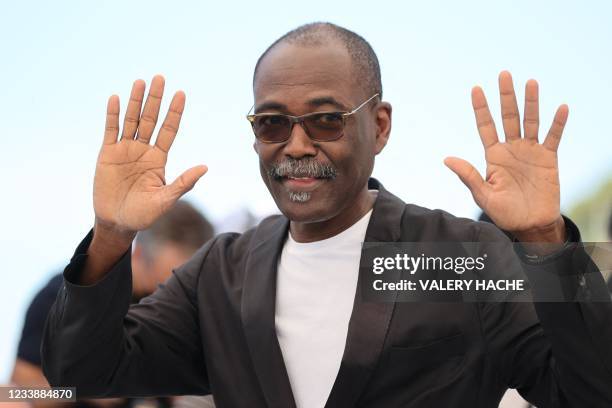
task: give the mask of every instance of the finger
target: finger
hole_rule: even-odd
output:
[[[185,94],[181,91],[177,91],[172,100],[166,117],[161,127],[155,144],[158,148],[167,153],[169,150],[177,134],[185,104]]]
[[[144,143],[149,143],[157,121],[164,89],[165,81],[164,77],[160,75],[156,75],[152,80],[148,95],[140,119],[138,129],[137,140]]]
[[[119,129],[119,118],[120,106],[119,97],[116,95],[112,95],[108,100],[107,104],[107,108],[105,128],[104,138],[103,142],[105,145],[109,144],[113,144],[117,142],[118,133]]]
[[[133,85],[130,96],[130,99],[126,111],[121,139],[134,139],[138,125],[141,111],[145,88],[145,82],[142,80],[136,80]]]
[[[174,181],[169,185],[167,186],[169,193],[169,198],[173,203],[177,200],[183,195],[192,189],[196,183],[208,170],[207,166],[203,165],[198,166],[194,167],[187,170],[183,173]]]
[[[462,159],[454,157],[448,157],[444,160],[444,164],[457,175],[460,179],[468,188],[472,194],[477,204],[482,208],[483,208],[486,203],[487,189],[487,184],[475,167],[468,162]]]
[[[520,120],[517,102],[511,75],[508,71],[502,71],[499,76],[499,84],[502,119],[505,136],[505,141],[509,141],[521,139]]]
[[[567,105],[563,104],[558,109],[556,113],[552,124],[543,144],[544,147],[552,151],[556,152],[558,148],[564,128],[566,124],[569,112],[569,109]]]
[[[525,139],[532,140],[536,142],[538,141],[539,120],[539,93],[537,81],[532,79],[527,82],[525,88],[525,98],[524,115],[523,126]]]
[[[493,120],[489,110],[483,90],[479,87],[473,87],[471,97],[479,134],[482,142],[485,149],[497,143],[498,143],[498,138]]]

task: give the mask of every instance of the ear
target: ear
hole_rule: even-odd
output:
[[[390,135],[391,130],[392,118],[392,107],[390,103],[386,102],[380,102],[376,108],[376,114],[375,118],[376,124],[376,133],[375,154],[377,155],[383,150],[386,145]]]

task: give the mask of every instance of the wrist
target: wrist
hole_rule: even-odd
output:
[[[136,235],[136,231],[123,230],[105,224],[96,219],[94,226],[94,232],[90,248],[97,248],[114,253],[123,253],[130,247]]]
[[[78,282],[83,285],[90,285],[94,284],[104,277],[109,272],[112,267],[130,248],[136,232],[122,231],[105,226],[96,220],[92,240],[87,250],[87,259],[85,263],[84,270]]]
[[[541,256],[552,253],[561,248],[567,240],[566,226],[563,218],[560,216],[553,222],[545,226],[533,228],[528,230],[512,232],[512,234],[523,246],[528,253]]]
[[[528,230],[512,232],[513,236],[520,242],[537,242],[554,244],[555,243],[564,243],[566,240],[566,232],[565,223],[562,217],[560,215],[555,221],[545,226],[532,228]]]

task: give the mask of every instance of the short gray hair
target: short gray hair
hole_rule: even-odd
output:
[[[316,22],[303,25],[286,33],[269,46],[259,58],[255,67],[253,78],[253,84],[261,62],[272,49],[279,44],[286,43],[308,46],[318,46],[327,43],[331,40],[337,40],[346,48],[353,62],[353,74],[357,83],[364,88],[364,95],[375,95],[377,92],[382,100],[382,84],[380,68],[378,59],[372,47],[364,38],[352,31],[329,22]]]
[[[136,238],[136,242],[142,246],[145,259],[152,260],[154,259],[156,249],[161,245],[172,244],[191,253],[198,249],[206,242],[214,236],[214,229],[207,219],[194,207],[186,201],[179,200],[169,211],[157,220],[152,226],[145,230],[138,232]]]

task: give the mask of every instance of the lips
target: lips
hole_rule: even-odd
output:
[[[284,177],[282,180],[283,185],[288,189],[292,191],[302,191],[307,192],[311,191],[315,189],[324,182],[324,179],[311,177]]]

